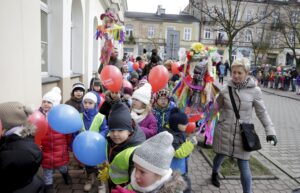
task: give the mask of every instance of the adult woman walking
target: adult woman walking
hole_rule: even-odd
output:
[[[231,66],[232,77],[228,82],[228,86],[222,90],[216,100],[219,106],[220,112],[221,114],[214,132],[213,148],[216,153],[213,163],[212,180],[213,185],[220,187],[220,183],[218,177],[218,173],[225,156],[237,158],[238,164],[240,171],[241,181],[244,193],[252,193],[252,176],[249,165],[250,152],[246,151],[243,147],[240,125],[241,122],[246,123],[253,123],[252,116],[252,111],[254,107],[257,116],[266,130],[267,141],[273,141],[274,146],[276,145],[277,141],[276,135],[273,124],[266,110],[262,97],[262,93],[259,87],[256,85],[254,80],[248,74],[250,70],[250,64],[247,58],[241,58],[236,60],[235,60]],[[231,101],[229,91],[229,87],[231,87],[234,101],[235,101],[240,118],[239,121],[236,117]]]

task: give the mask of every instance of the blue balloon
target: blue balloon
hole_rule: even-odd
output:
[[[73,142],[73,150],[74,154],[79,161],[86,165],[91,166],[95,166],[102,163],[107,160],[106,159],[106,139],[99,133],[92,131],[85,131],[80,133],[80,134],[76,136]]]
[[[133,67],[133,63],[130,61],[129,60],[127,64],[128,66],[128,71],[131,72],[134,70]]]
[[[64,134],[68,134],[73,133],[80,130],[82,127],[82,120],[80,115],[78,111],[73,107],[69,105],[63,104],[62,104],[52,107],[48,114],[48,121],[51,127],[51,128],[60,133]]]

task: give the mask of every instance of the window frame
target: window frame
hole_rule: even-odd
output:
[[[148,38],[154,38],[155,36],[155,27],[153,26],[148,26],[148,34],[147,32]]]
[[[191,41],[192,39],[192,28],[190,27],[184,27],[183,40],[187,41]],[[185,38],[188,37],[190,38]]]
[[[47,66],[47,71],[42,71],[42,62],[41,65],[41,75],[42,77],[46,77],[49,76],[49,46],[48,41],[49,43],[49,20],[48,16],[50,12],[49,5],[41,1],[40,2],[40,13],[44,12],[47,16],[47,25],[46,23],[47,27],[47,41],[42,41],[42,38],[41,41],[41,63],[42,61],[42,45],[46,45],[47,49],[46,48],[47,53],[48,51],[46,60]]]

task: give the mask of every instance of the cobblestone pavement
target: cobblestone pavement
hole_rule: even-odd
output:
[[[295,94],[295,93],[270,89],[262,88],[263,92],[263,97],[268,111],[274,123],[279,141],[277,146],[272,146],[265,141],[266,137],[262,126],[259,121],[255,118],[255,124],[259,133],[263,148],[258,152],[253,153],[253,156],[263,163],[266,167],[270,169],[277,179],[269,178],[253,179],[253,193],[291,193],[291,191],[300,185],[300,140],[298,139],[300,135],[300,119],[297,112],[300,110],[300,96]],[[189,168],[192,185],[192,191],[195,193],[242,193],[242,187],[239,179],[229,178],[231,179],[221,179],[221,188],[217,188],[210,184],[211,167],[202,154],[200,154],[198,150],[195,150],[191,156],[189,163]],[[73,180],[73,184],[68,186],[63,184],[61,176],[57,173],[55,175],[55,185],[57,193],[79,193],[83,192],[84,176],[83,171],[77,168],[75,163],[73,161],[72,163],[70,172]],[[89,192],[97,192],[96,186]]]

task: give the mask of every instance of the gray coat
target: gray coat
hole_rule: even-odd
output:
[[[214,132],[213,146],[214,152],[237,158],[245,160],[249,160],[250,152],[244,151],[241,139],[239,123],[237,122],[230,99],[228,87],[225,87],[220,93],[216,100],[219,106],[220,112],[220,116]],[[237,108],[238,108],[240,116],[240,120],[247,123],[253,123],[252,116],[253,112],[252,111],[254,107],[256,115],[262,124],[265,129],[266,135],[276,135],[274,127],[269,115],[268,114],[262,99],[262,93],[260,88],[256,85],[254,80],[251,77],[247,85],[239,90],[236,88],[231,80],[228,81],[228,86],[232,87],[233,94]]]

